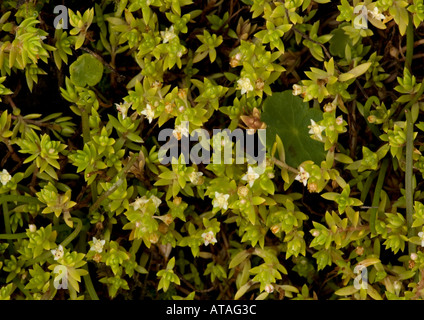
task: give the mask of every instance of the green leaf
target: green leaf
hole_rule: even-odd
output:
[[[340,289],[335,292],[336,295],[342,296],[346,296],[351,295],[357,292],[360,289],[356,289],[352,284],[352,286],[348,286]]]
[[[357,77],[363,74],[368,70],[371,65],[371,62],[366,62],[368,63],[364,63],[352,69],[347,73],[341,74],[339,77],[339,81],[343,82]]]
[[[230,269],[235,267],[241,263],[251,255],[247,250],[243,250],[234,256],[234,257],[231,261],[229,265],[229,267]]]
[[[101,81],[103,73],[103,64],[97,59],[89,54],[82,54],[70,67],[70,77],[72,82],[76,85],[82,87],[87,86],[85,85],[94,86]]]
[[[266,141],[267,147],[272,148],[277,133],[283,143],[286,163],[293,167],[297,167],[303,162],[307,160],[311,160],[318,164],[325,160],[324,148],[322,143],[311,138],[308,127],[311,123],[311,119],[318,123],[322,118],[322,111],[315,109],[309,108],[308,103],[302,101],[302,99],[293,95],[291,89],[280,93],[275,93],[271,96],[267,97],[264,103],[264,110],[260,119],[267,124],[266,133]]]
[[[344,58],[345,54],[346,46],[348,46],[352,47],[352,42],[350,38],[341,27],[337,28],[330,32],[333,36],[329,41],[330,44],[329,49],[331,55],[341,57],[339,58]]]
[[[264,201],[265,203],[265,199],[264,199],[260,197],[253,197],[252,200],[253,205],[259,205],[263,203]]]

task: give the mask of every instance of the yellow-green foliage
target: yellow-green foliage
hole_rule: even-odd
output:
[[[424,1],[241,0],[237,1],[187,0],[124,0],[85,1],[82,8],[68,1],[58,28],[54,1],[4,1],[0,7],[0,299],[272,299],[423,299],[424,278],[424,208],[422,195],[424,110],[421,98],[424,91],[419,27],[424,19]],[[220,164],[215,153],[209,163],[186,163],[182,155],[173,164],[162,163],[160,131],[168,128],[178,140],[202,128],[210,134],[210,144],[223,149],[230,144],[233,162]],[[250,135],[266,130],[266,162],[261,172],[258,165],[236,162],[236,151],[226,131],[212,136],[213,129],[240,129]]]

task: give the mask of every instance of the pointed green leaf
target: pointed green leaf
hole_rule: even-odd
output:
[[[371,62],[367,62],[367,63],[362,64],[354,68],[347,73],[341,74],[339,77],[339,81],[343,82],[357,77],[363,74],[368,70],[371,65]]]
[[[336,295],[342,296],[346,296],[351,295],[357,292],[360,289],[357,289],[353,286],[349,286],[340,289],[335,292]]]

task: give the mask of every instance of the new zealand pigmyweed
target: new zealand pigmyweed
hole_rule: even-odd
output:
[[[175,0],[67,1],[65,6],[47,0],[31,1],[3,0],[0,9],[0,299],[312,299],[391,300],[422,299],[424,283],[424,206],[421,190],[424,161],[422,140],[424,128],[422,96],[424,90],[420,30],[424,17],[423,1],[236,0],[232,1]]]

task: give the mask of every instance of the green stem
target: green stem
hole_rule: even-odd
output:
[[[364,204],[365,202],[366,198],[369,193],[372,183],[377,176],[378,174],[378,172],[372,172],[368,177],[365,183],[364,184],[361,194],[360,199]]]
[[[4,220],[6,234],[10,234],[12,233],[11,230],[10,220],[10,216],[8,208],[7,202],[3,202],[2,204],[2,208],[3,212]]]
[[[75,239],[80,232],[82,228],[82,221],[78,218],[74,217],[70,220],[77,222],[77,225],[72,233],[66,238],[62,241],[61,245],[64,247],[68,245],[73,239]]]
[[[3,214],[4,218],[4,223],[5,227],[6,235],[10,235],[12,234],[11,230],[10,219],[10,214],[8,208],[8,204],[7,202],[3,202],[2,205]],[[13,254],[15,252],[12,240],[10,239],[8,239],[8,245],[9,243],[8,249],[9,247],[9,253]]]
[[[77,300],[77,293],[75,289],[72,286],[68,286],[69,293],[70,295],[70,299],[73,300]]]
[[[380,137],[382,133],[380,131],[376,125],[368,121],[368,118],[370,114],[371,105],[374,103],[379,105],[379,101],[378,97],[374,96],[372,96],[368,98],[365,104],[363,109],[364,115],[363,115],[368,126],[374,135],[378,138]]]
[[[129,254],[133,254],[135,255],[139,249],[142,242],[142,239],[134,239],[133,243],[129,251],[131,253]]]
[[[89,117],[88,112],[86,108],[85,108],[81,110],[81,118],[82,124],[83,140],[84,144],[86,144],[91,141],[91,137],[89,123]]]
[[[422,83],[421,81],[420,87],[418,91],[415,95],[413,99],[407,104],[405,106],[401,111],[398,117],[397,116],[397,121],[399,121],[402,117],[405,112],[405,110],[410,110],[412,106],[413,105],[417,102],[419,98],[423,95],[424,91],[424,80]]]
[[[389,160],[388,158],[385,158],[382,163],[379,173],[375,190],[372,203],[372,207],[370,210],[370,229],[372,233],[372,234],[376,234],[376,231],[375,226],[378,216],[378,208],[380,200],[380,197],[388,166]]]
[[[413,133],[413,122],[411,113],[409,110],[405,110],[406,116],[406,156],[405,179],[405,190],[406,210],[406,214],[408,230],[408,238],[415,236],[415,231],[412,227],[413,221],[413,204],[414,198],[413,175],[413,144],[414,140]],[[416,252],[416,245],[410,242],[409,241],[408,248],[409,254]]]
[[[103,236],[105,241],[107,242],[110,241],[110,237],[112,232],[113,224],[110,220],[107,225],[106,229]]]
[[[93,285],[89,271],[88,267],[88,263],[86,263],[82,268],[87,271],[87,275],[84,275],[83,277],[86,289],[92,301],[93,300],[99,300],[99,299]],[[82,232],[80,232],[78,244],[76,246],[76,250],[79,252],[84,252],[84,249],[87,243],[87,235],[86,231],[88,230],[84,224],[84,228],[82,228]]]
[[[81,114],[82,128],[84,145],[85,145],[91,141],[91,136],[89,122],[89,116],[88,112],[86,108],[83,108]],[[97,199],[97,188],[96,183],[97,182],[93,181],[90,187],[93,201],[94,203]]]
[[[38,204],[42,204],[38,199],[38,198],[26,196],[18,195],[2,195],[0,198],[0,203],[9,202],[22,202]]]
[[[19,239],[28,238],[27,234],[25,233],[19,233],[15,234],[0,234],[0,240],[15,240]]]
[[[414,26],[412,17],[409,13],[408,15],[409,19],[408,20],[408,24],[406,32],[406,42],[407,40],[406,47],[406,52],[405,63],[406,69],[407,67],[409,71],[412,71],[412,65],[414,45]]]
[[[70,243],[73,239],[75,239],[80,232],[82,228],[82,221],[78,218],[74,217],[70,219],[78,223],[77,224],[77,225],[72,233],[59,244],[63,246],[64,247]],[[29,260],[25,263],[25,267],[29,266],[47,259],[51,256],[51,252],[50,251],[46,251],[46,252],[34,259]]]
[[[138,155],[134,153],[125,166],[119,173],[117,177],[117,181],[111,186],[111,188],[104,192],[90,208],[89,211],[90,213],[93,212],[98,209],[98,208],[101,204],[101,202],[114,192],[119,186],[123,183],[127,173],[138,157]]]
[[[99,300],[99,298],[96,292],[91,279],[88,268],[87,264],[85,264],[82,268],[86,270],[89,273],[83,277],[85,285],[91,299],[92,300]]]
[[[299,170],[296,169],[290,166],[274,157],[273,156],[272,160],[276,165],[282,168],[292,172],[292,173],[299,174]]]
[[[26,296],[27,300],[34,300],[33,296],[29,293],[29,291],[25,289],[22,283],[15,277],[13,280],[14,285],[16,285],[22,293]]]
[[[12,240],[14,239],[25,238],[21,235],[17,235],[12,234],[10,222],[10,214],[8,208],[8,202],[20,202],[33,203],[40,204],[40,201],[36,198],[26,196],[16,195],[2,195],[0,198],[0,203],[2,206],[3,215],[6,234],[0,235],[0,239],[4,239],[8,240],[9,246],[9,252],[13,254],[15,251]]]

